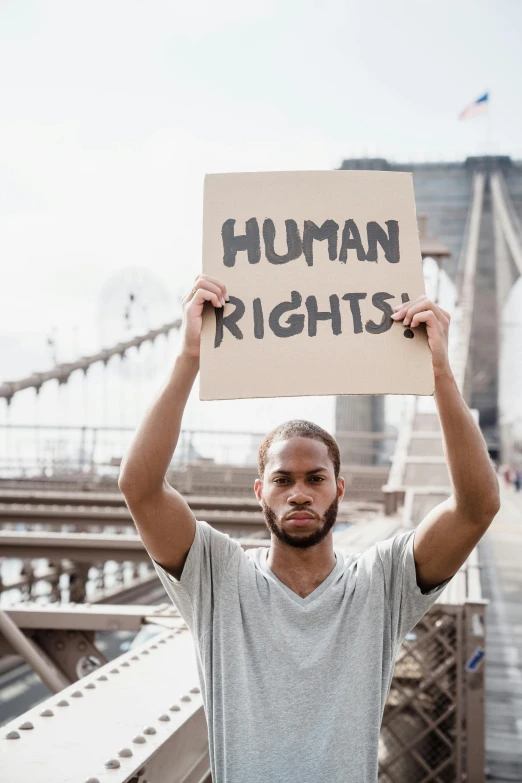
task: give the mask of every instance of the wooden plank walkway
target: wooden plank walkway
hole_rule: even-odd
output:
[[[502,508],[479,546],[483,596],[490,601],[487,610],[486,705],[486,745],[487,779],[499,783],[522,783],[522,494],[502,486]]]

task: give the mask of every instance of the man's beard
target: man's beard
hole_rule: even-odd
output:
[[[277,517],[272,510],[262,498],[261,503],[266,523],[269,529],[281,542],[297,548],[307,548],[315,545],[321,542],[328,534],[334,525],[337,517],[338,509],[338,499],[336,496],[335,499],[326,511],[321,520],[323,524],[316,531],[307,536],[293,536],[289,534],[278,525]],[[307,510],[295,508],[294,512]]]

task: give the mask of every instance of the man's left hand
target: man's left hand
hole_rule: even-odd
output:
[[[404,303],[393,308],[394,312],[392,317],[395,321],[403,319],[403,325],[415,329],[421,322],[426,324],[428,341],[432,354],[433,369],[435,377],[452,373],[448,357],[448,336],[451,317],[449,313],[434,303],[425,296],[421,296],[415,300]]]

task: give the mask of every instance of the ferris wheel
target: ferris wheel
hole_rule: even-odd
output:
[[[108,279],[102,288],[99,296],[97,311],[98,335],[100,348],[108,347],[145,333],[174,319],[174,308],[169,290],[161,278],[144,268],[130,267],[120,271]],[[121,363],[121,372],[125,377],[136,378],[155,373],[161,363],[161,357],[158,351],[152,350],[150,345],[145,345],[130,358],[125,354]]]

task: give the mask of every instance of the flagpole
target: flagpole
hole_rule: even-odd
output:
[[[486,126],[485,130],[486,134],[486,155],[493,155],[492,142],[492,123],[491,100],[491,92],[488,95],[488,104],[486,112]]]

